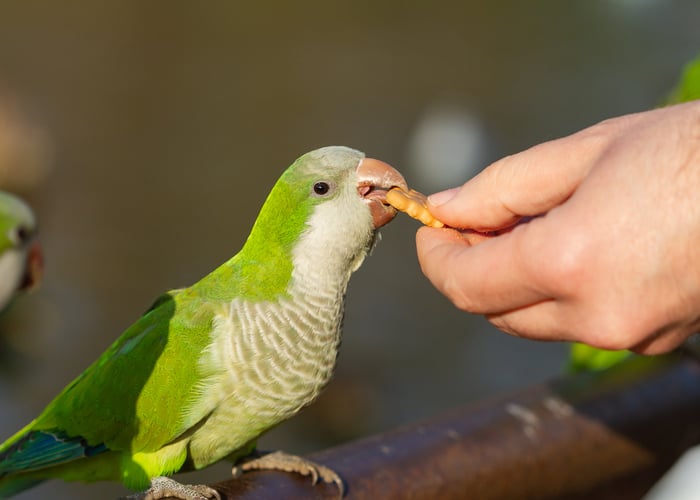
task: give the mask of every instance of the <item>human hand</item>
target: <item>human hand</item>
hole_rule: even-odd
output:
[[[676,347],[700,327],[700,100],[685,104],[611,119],[564,138],[548,142],[497,161],[461,187],[431,196],[431,213],[449,226],[473,231],[421,227],[416,238],[418,257],[423,271],[430,281],[460,309],[485,315],[495,326],[514,335],[533,339],[578,341],[604,349],[629,349],[646,354],[662,353]]]

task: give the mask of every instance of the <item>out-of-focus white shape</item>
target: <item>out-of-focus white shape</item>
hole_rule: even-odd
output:
[[[657,482],[644,498],[644,500],[697,500],[700,496],[700,446],[697,446],[685,452],[672,468]]]
[[[458,103],[441,103],[429,107],[420,118],[414,128],[408,144],[407,179],[411,187],[430,193],[447,188],[461,185],[485,166],[489,148],[486,132],[479,117],[467,107]]]

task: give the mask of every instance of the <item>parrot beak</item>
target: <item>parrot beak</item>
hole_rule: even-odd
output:
[[[25,273],[21,284],[20,285],[20,290],[29,291],[36,289],[40,284],[43,272],[43,257],[38,240],[33,240],[27,254],[27,258],[25,268]]]
[[[386,196],[387,191],[394,187],[400,187],[407,191],[407,183],[401,174],[395,169],[386,163],[372,158],[363,158],[359,164],[356,171],[358,179],[358,191],[363,200],[369,206],[375,229],[379,228],[392,220],[397,213],[396,209],[387,203]]]

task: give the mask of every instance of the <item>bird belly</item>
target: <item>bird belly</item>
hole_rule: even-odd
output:
[[[268,380],[266,385],[238,385],[229,397],[220,404],[216,408],[198,427],[189,440],[189,454],[194,467],[199,469],[226,457],[236,459],[248,454],[254,449],[250,445],[262,434],[295,414],[315,399],[332,376],[332,370],[316,372],[313,377],[307,378],[291,377],[284,385],[277,380]]]

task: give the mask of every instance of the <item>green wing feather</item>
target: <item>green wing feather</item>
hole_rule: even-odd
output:
[[[132,462],[134,455],[158,451],[186,431],[183,415],[191,402],[191,389],[200,379],[197,363],[209,340],[206,302],[183,292],[172,292],[163,296],[96,361],[61,392],[46,408],[41,415],[0,447],[0,494],[3,490],[3,476],[15,473],[21,482],[28,472],[47,467],[58,467],[55,474],[43,472],[36,476],[43,478],[52,476],[69,477],[74,473],[79,479],[81,468],[91,467],[75,461],[80,458],[90,457],[107,452],[120,452],[120,456],[103,462],[114,470],[110,472],[90,472],[138,487],[146,483],[153,470],[142,471],[143,464]],[[162,473],[171,473],[183,463],[184,455],[176,465],[169,463],[152,465],[156,468],[163,467]],[[95,468],[102,463],[95,460]]]
[[[174,296],[168,295],[158,300],[156,305],[131,327],[91,366],[63,390],[37,419],[33,427],[36,431],[59,429],[70,436],[82,436],[90,445],[105,444],[110,450],[154,451],[175,438],[183,429],[179,428],[180,413],[190,388],[194,384],[197,371],[196,363],[202,349],[209,343],[204,324],[181,325],[187,321],[186,314],[176,314],[177,302]]]

